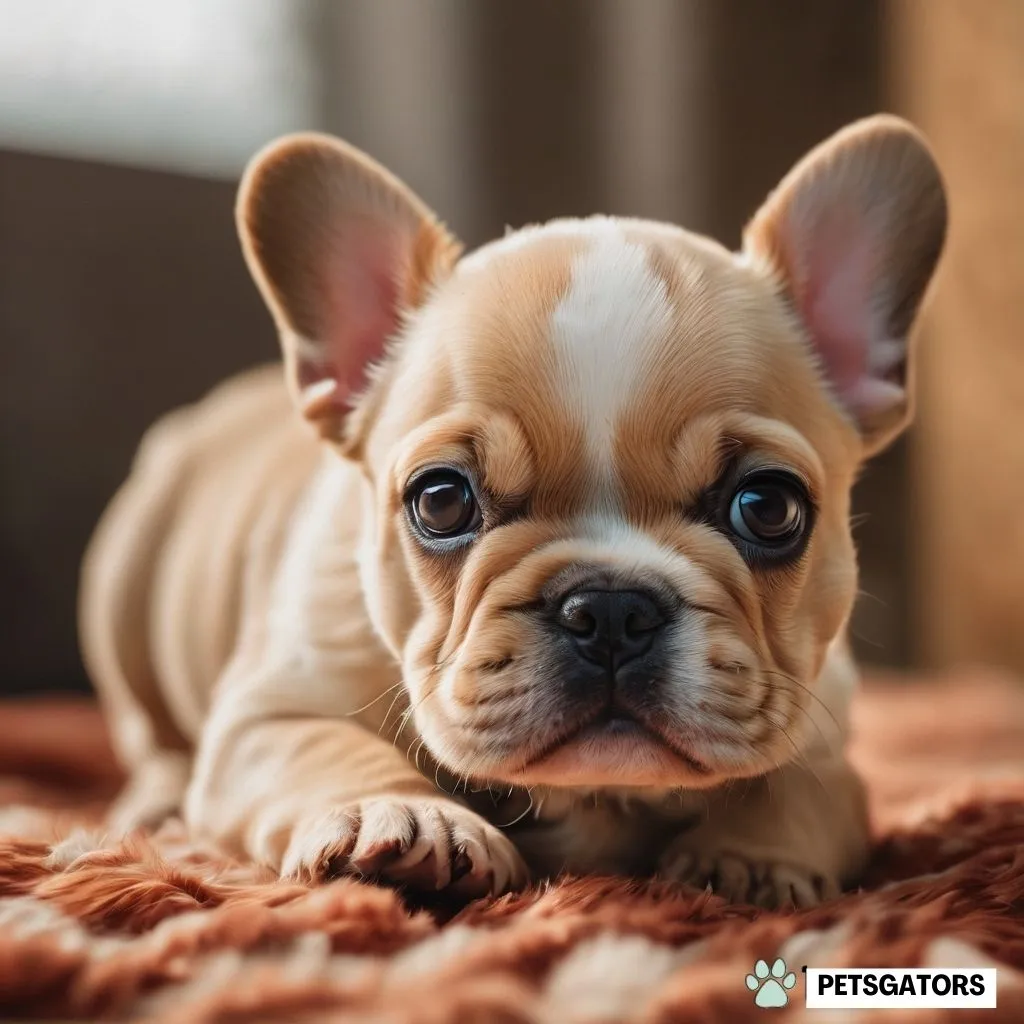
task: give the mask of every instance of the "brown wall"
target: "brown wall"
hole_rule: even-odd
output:
[[[894,80],[901,107],[930,135],[950,191],[951,222],[948,248],[921,339],[919,427],[914,451],[915,479],[913,508],[918,654],[930,666],[982,661],[1024,671],[1024,219],[1024,4],[1017,0],[895,0],[891,48]]]
[[[124,475],[140,433],[153,418],[174,405],[191,400],[224,375],[277,351],[272,331],[240,258],[232,220],[233,184],[0,151],[0,535],[0,693],[43,688],[82,688],[85,684],[77,653],[74,617],[78,561],[89,532],[105,502]]]

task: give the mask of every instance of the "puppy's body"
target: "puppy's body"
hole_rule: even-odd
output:
[[[848,493],[865,450],[882,444],[902,417],[889,331],[904,331],[936,255],[934,223],[909,259],[884,278],[892,311],[866,291],[895,243],[878,239],[830,278],[819,282],[776,219],[812,220],[805,193],[777,197],[750,229],[757,244],[740,260],[713,243],[662,224],[601,218],[528,228],[454,263],[449,239],[408,192],[356,153],[306,138],[251,173],[241,206],[250,262],[281,327],[293,396],[330,444],[322,445],[295,420],[279,370],[256,371],[156,427],[87,557],[83,594],[84,647],[135,781],[118,806],[125,825],[183,807],[192,828],[284,871],[318,878],[337,869],[380,875],[415,886],[503,890],[534,870],[659,872],[762,903],[817,901],[857,872],[866,843],[862,799],[840,750],[854,675],[843,637],[856,587]],[[916,159],[917,186],[934,186],[915,139],[886,121],[881,140],[853,152],[853,189],[862,189],[866,163]],[[830,257],[842,219],[806,241]],[[346,402],[369,362],[380,361],[353,413]],[[859,358],[850,340],[880,330],[877,348]],[[927,194],[908,200],[913,222],[930,213]],[[779,273],[790,274],[793,295],[781,293]]]
[[[402,722],[409,701],[394,689],[401,672],[374,632],[360,595],[356,561],[360,479],[352,467],[324,452],[311,433],[296,422],[278,364],[233,378],[195,405],[175,412],[154,426],[143,442],[130,477],[108,510],[85,562],[82,601],[84,650],[97,679],[120,755],[136,774],[117,807],[117,823],[125,827],[156,820],[181,808],[196,749],[216,698],[227,702],[231,718],[267,712],[266,700],[278,705],[269,713],[344,719],[415,754],[420,741],[412,722]],[[537,871],[651,873],[670,838],[751,797],[749,780],[713,793],[616,788],[548,789],[527,796],[471,786],[457,796],[509,831]],[[270,658],[268,610],[276,606],[280,633],[322,659],[332,650],[361,671],[317,674],[315,693],[252,693],[250,669],[242,670],[239,697],[216,693],[230,686],[232,661],[248,667]],[[832,652],[818,683],[813,758],[818,774],[841,767],[842,726],[855,675],[843,643]],[[842,773],[828,800],[849,800],[849,829],[862,827],[857,780]],[[212,829],[220,841],[247,855],[245,820]],[[387,765],[381,747],[367,743],[365,773],[383,778]],[[232,795],[225,793],[226,808],[215,804],[205,814],[220,824],[232,819]],[[319,604],[302,599],[312,571],[322,588]],[[438,769],[428,753],[419,751],[419,770],[430,779]],[[256,756],[244,772],[260,776],[268,766]],[[851,870],[857,867],[857,845],[844,848]],[[805,837],[814,847],[822,838],[815,828]],[[363,735],[354,731],[349,749],[358,747]],[[452,792],[458,781],[446,775],[442,782]],[[279,866],[280,849],[267,858]]]

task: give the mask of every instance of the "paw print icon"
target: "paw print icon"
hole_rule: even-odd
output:
[[[770,968],[765,960],[759,959],[754,966],[753,973],[746,975],[745,982],[748,989],[756,993],[754,1001],[759,1008],[778,1008],[785,1007],[789,1000],[788,992],[796,985],[796,975],[792,972],[787,972],[786,962],[781,958],[777,958]]]

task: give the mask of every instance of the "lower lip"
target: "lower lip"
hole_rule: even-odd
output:
[[[681,762],[695,775],[706,775],[709,770],[693,758],[673,750],[656,735],[632,718],[613,716],[588,725],[533,763],[538,766],[542,764],[550,771],[556,770],[574,774],[581,771],[622,775],[624,781],[636,773],[678,771]]]

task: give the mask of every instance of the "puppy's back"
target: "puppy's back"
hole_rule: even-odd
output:
[[[209,691],[232,652],[238,634],[245,555],[255,541],[283,526],[320,453],[312,434],[295,420],[279,364],[244,372],[217,387],[198,402],[169,413],[153,425],[142,440],[127,479],[106,510],[91,541],[83,563],[79,613],[83,657],[106,708],[120,757],[131,768],[150,759],[155,750],[187,750],[192,747],[208,703]]]

